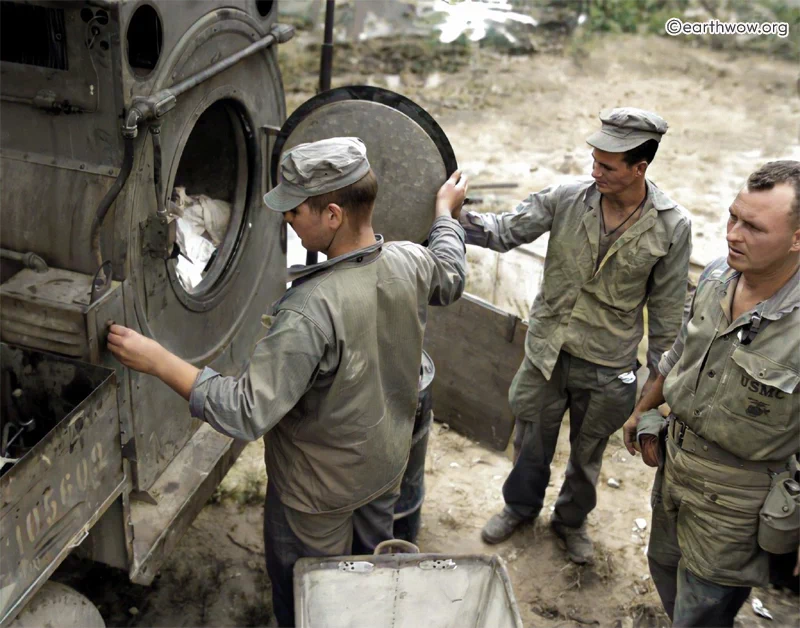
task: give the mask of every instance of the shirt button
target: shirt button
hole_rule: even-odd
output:
[[[703,447],[702,447],[704,451],[708,451],[708,445],[703,445]]]
[[[711,501],[716,502],[718,498],[718,495],[716,494],[712,494],[708,497]]]
[[[713,369],[708,372],[708,377],[710,378],[714,378],[715,376],[715,372]]]
[[[358,256],[360,257],[357,257],[356,261],[359,263],[363,261],[363,256]]]
[[[702,409],[699,408],[694,410],[693,414],[695,417],[699,417],[702,413]]]

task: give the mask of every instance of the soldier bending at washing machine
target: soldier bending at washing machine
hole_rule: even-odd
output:
[[[138,333],[117,325],[110,327],[109,349],[124,365],[158,377],[189,401],[192,414],[225,435],[252,441],[266,434],[267,491],[264,529],[267,566],[272,583],[274,611],[281,626],[294,625],[293,566],[300,557],[370,553],[379,542],[392,538],[393,512],[410,447],[417,398],[420,363],[427,305],[447,305],[458,299],[463,291],[466,269],[464,233],[457,220],[467,189],[467,178],[456,171],[438,192],[428,248],[407,242],[386,243],[370,226],[378,185],[368,161],[364,144],[357,138],[336,138],[298,146],[284,154],[281,163],[282,183],[265,195],[266,206],[282,213],[309,251],[325,252],[329,260],[294,273],[292,286],[275,306],[269,334],[257,344],[245,373],[239,377],[224,377],[209,368],[199,370]]]
[[[646,464],[659,467],[653,493],[653,520],[648,552],[650,570],[664,607],[675,626],[730,626],[754,586],[766,586],[769,578],[768,553],[780,554],[797,551],[800,534],[800,487],[795,480],[795,459],[800,449],[800,161],[770,162],[752,174],[730,207],[727,231],[728,255],[709,264],[702,273],[691,307],[675,344],[660,360],[658,378],[624,426],[625,443],[632,455],[640,447]],[[672,413],[666,423],[655,409],[666,400]]]

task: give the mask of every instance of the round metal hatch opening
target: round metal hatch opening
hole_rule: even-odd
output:
[[[281,154],[298,144],[336,137],[349,136],[359,137],[367,147],[367,157],[377,177],[379,189],[373,216],[373,229],[388,241],[406,240],[421,243],[425,240],[433,220],[436,192],[457,166],[455,156],[446,135],[431,116],[410,99],[385,89],[369,86],[347,86],[320,93],[303,104],[289,117],[277,137],[273,148],[271,178],[274,186],[279,182],[279,166]]]
[[[177,216],[176,243],[179,253],[167,266],[177,297],[191,309],[203,310],[210,306],[229,277],[235,255],[247,228],[247,210],[251,181],[252,134],[242,104],[232,99],[223,99],[211,104],[197,119],[182,150],[170,196],[170,211]]]

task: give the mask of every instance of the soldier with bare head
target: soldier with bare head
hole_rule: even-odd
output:
[[[730,626],[754,586],[765,586],[769,579],[768,555],[795,552],[800,544],[800,493],[796,462],[800,447],[800,161],[769,162],[750,176],[730,207],[727,231],[728,255],[706,266],[677,340],[659,361],[659,376],[637,405],[624,430],[626,446],[633,455],[639,449],[647,465],[659,467],[653,492],[653,523],[648,553],[651,575],[674,626]],[[666,400],[671,412],[666,422],[655,409]]]

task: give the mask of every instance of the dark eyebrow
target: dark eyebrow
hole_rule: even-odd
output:
[[[598,160],[594,153],[592,153],[592,157],[594,162],[609,170],[614,170],[613,166],[607,163],[601,162],[603,161]]]
[[[733,204],[729,208],[729,214],[737,219],[741,222],[746,224],[759,230],[763,230],[764,228],[763,226],[757,223],[750,220],[745,219],[738,215],[733,212]]]

